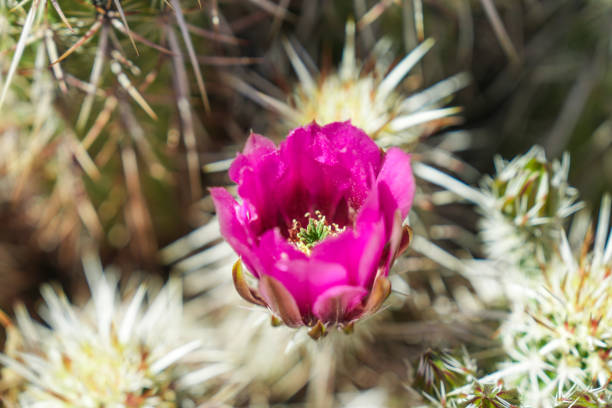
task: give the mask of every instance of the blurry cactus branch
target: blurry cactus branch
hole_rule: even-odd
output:
[[[4,73],[0,97],[0,111],[7,124],[2,132],[11,140],[7,132],[18,132],[17,143],[3,145],[7,150],[1,170],[8,180],[14,179],[13,192],[6,196],[24,203],[51,199],[40,217],[36,216],[31,220],[44,232],[49,219],[66,226],[59,229],[76,240],[81,236],[78,217],[85,228],[85,235],[99,242],[107,240],[114,246],[120,247],[131,241],[143,258],[154,256],[156,245],[153,231],[162,228],[156,221],[160,212],[183,204],[176,200],[165,202],[166,207],[158,205],[161,201],[147,196],[152,183],[162,187],[157,194],[168,195],[176,188],[177,169],[184,159],[189,181],[189,203],[199,199],[203,193],[199,152],[209,140],[196,111],[199,107],[192,95],[199,94],[204,111],[209,112],[210,107],[199,57],[213,48],[207,44],[221,41],[231,48],[236,40],[230,35],[212,35],[189,22],[191,16],[210,11],[219,14],[218,4],[207,4],[204,9],[185,8],[179,1],[154,3],[138,0],[124,3],[117,0],[88,2],[32,0],[24,2],[9,1],[2,4],[0,34],[3,56],[1,63]],[[50,248],[67,241],[59,234],[50,233],[58,226],[49,224],[45,247]],[[182,135],[183,150],[168,136],[174,133]],[[191,37],[195,35],[207,35],[208,41],[195,43]],[[48,192],[47,181],[58,186],[56,194]],[[41,180],[38,166],[46,166],[46,180]],[[73,197],[77,197],[75,211],[60,208],[73,205]],[[63,218],[73,218],[68,224],[59,220]],[[174,98],[174,105],[166,103],[167,98]],[[46,165],[39,160],[50,157]]]

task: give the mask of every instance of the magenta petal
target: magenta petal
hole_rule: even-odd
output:
[[[255,243],[248,233],[245,225],[248,221],[249,214],[240,210],[243,210],[230,193],[223,188],[216,187],[210,189],[211,196],[215,205],[222,235],[230,240],[238,241],[245,245],[251,246]],[[243,219],[239,219],[238,213],[242,215]]]
[[[246,205],[251,206],[257,215],[257,219],[253,221],[252,229],[260,233],[278,225],[281,209],[281,202],[278,198],[278,185],[285,172],[283,165],[279,159],[277,150],[271,140],[253,133],[249,138],[244,153],[237,156],[229,170],[230,178],[238,184],[238,194]]]
[[[277,148],[274,142],[268,138],[261,135],[255,133],[251,133],[246,143],[242,153],[247,156],[259,154],[265,154],[274,152]]]
[[[350,124],[350,120],[345,122],[337,122],[329,124],[321,128],[321,133],[325,134],[328,139],[332,141],[336,149],[336,154],[341,165],[345,167],[360,171],[371,165],[376,174],[380,170],[382,155],[380,150],[370,137],[362,130]],[[362,173],[360,176],[369,178],[369,174]]]
[[[259,244],[257,250],[259,256],[266,260],[267,266],[272,266],[276,263],[282,260],[286,261],[301,260],[306,260],[308,259],[307,255],[300,251],[292,244],[280,233],[279,228],[274,228],[263,233],[259,238]]]
[[[362,241],[367,240],[360,258],[357,280],[357,283],[363,287],[370,288],[373,282],[377,272],[381,257],[384,252],[385,245],[387,244],[386,239],[386,234],[384,231],[384,226],[382,222],[362,226],[360,229],[360,238]]]
[[[335,221],[344,224],[348,222],[349,208],[358,208],[367,196],[371,185],[382,164],[381,153],[375,143],[362,131],[346,122],[340,122],[321,127],[314,123],[294,130],[280,147],[280,156],[288,171],[280,187],[286,194],[283,200],[288,207],[287,212],[296,217],[316,209],[321,211]]]
[[[299,219],[307,212],[318,210],[329,216],[336,215],[329,213],[335,210],[344,196],[348,195],[350,175],[349,169],[337,165],[337,156],[333,153],[336,149],[328,138],[320,132],[320,127],[314,123],[305,127],[294,130],[280,147],[280,158],[289,170],[279,185],[280,200],[284,203],[284,212],[287,220]]]
[[[389,233],[392,225],[394,213],[398,210],[398,204],[389,187],[385,182],[379,182],[373,185],[366,200],[359,210],[356,221],[356,226],[362,223],[377,222],[381,219],[383,219],[387,228],[386,232]]]
[[[327,262],[334,262],[343,265],[348,272],[348,281],[351,285],[360,286],[366,288],[370,287],[375,277],[386,240],[384,223],[382,219],[378,222],[361,223],[356,231],[348,230],[335,237],[330,238],[315,246],[312,251],[311,258]]]
[[[222,235],[243,260],[248,269],[256,276],[260,264],[252,249],[256,243],[256,239],[248,228],[248,220],[249,214],[245,212],[245,208],[240,206],[228,191],[222,188],[211,188],[210,192],[217,211],[217,215],[219,219],[220,229]]]
[[[382,267],[382,275],[387,275],[393,259],[401,241],[401,228],[402,220],[396,201],[385,181],[378,184],[374,185],[368,198],[360,210],[357,219],[355,228],[359,229],[365,229],[371,235],[373,240],[377,240],[375,248],[379,248],[381,251],[369,252],[372,254],[370,258],[363,256],[359,274],[361,281],[365,283],[367,287],[371,287],[377,268]],[[376,230],[370,225],[377,225]],[[375,258],[379,263],[372,262]],[[384,228],[380,228],[381,224]]]
[[[263,260],[264,273],[281,282],[296,300],[301,312],[307,315],[317,297],[323,292],[336,285],[343,285],[348,283],[348,275],[346,270],[341,264],[322,261],[308,257],[290,244],[281,236],[278,230],[266,232],[261,238],[260,245],[257,251],[257,256]]]
[[[365,289],[360,287],[350,286],[334,286],[318,297],[313,306],[313,314],[324,323],[331,323],[344,322],[350,320],[351,316],[356,309],[361,306],[361,301],[369,292]]]
[[[261,161],[261,158],[275,153],[277,149],[273,141],[263,136],[253,133],[252,132],[246,143],[242,153],[238,155],[232,164],[229,170],[229,175],[232,180],[239,184],[241,183],[241,174],[244,168],[251,167],[256,167],[257,162]]]
[[[381,266],[385,267],[384,274],[386,276],[395,258],[398,254],[403,237],[404,229],[402,226],[402,221],[401,216],[399,210],[394,213],[394,220],[390,236],[389,236],[387,253],[382,255],[386,255],[386,259],[381,259]]]
[[[281,277],[288,286],[290,291],[298,301],[300,308],[304,314],[310,314],[310,311],[316,299],[324,292],[335,286],[347,284],[348,282],[346,269],[342,265],[335,263],[330,263],[311,259],[307,260],[297,260],[286,262],[281,261],[276,265],[280,269],[288,271]]]
[[[376,181],[385,183],[388,187],[396,201],[401,214],[402,220],[406,217],[411,207],[415,191],[415,184],[410,161],[410,156],[397,148],[391,148],[386,153],[385,159],[383,163],[382,168]]]

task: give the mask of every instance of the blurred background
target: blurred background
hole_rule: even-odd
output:
[[[87,295],[81,271],[82,251],[93,248],[100,253],[103,263],[119,265],[127,276],[136,269],[167,276],[172,268],[158,256],[161,249],[210,220],[214,210],[205,190],[211,186],[230,184],[225,170],[252,130],[280,141],[287,133],[291,109],[300,109],[298,87],[305,77],[295,65],[318,74],[311,76],[318,86],[339,67],[346,45],[347,22],[354,21],[356,54],[361,75],[384,75],[427,38],[436,42],[395,89],[404,96],[419,95],[447,78],[455,78],[437,104],[461,108],[457,114],[420,123],[407,147],[418,158],[446,151],[433,163],[469,184],[477,186],[483,174],[492,173],[495,154],[509,159],[539,143],[550,159],[571,152],[570,182],[588,203],[597,203],[612,184],[612,70],[608,69],[612,50],[612,2],[608,0],[344,0],[340,1],[248,0],[90,0],[84,1],[2,0],[0,4],[0,309],[9,312],[18,299],[31,306],[39,303],[38,288],[42,282],[57,281],[77,298]],[[473,233],[476,217],[468,206],[458,205],[443,209],[444,215]],[[382,62],[387,72],[376,71]]]

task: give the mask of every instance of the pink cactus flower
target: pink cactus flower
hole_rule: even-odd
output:
[[[415,189],[409,155],[394,147],[384,152],[361,130],[346,122],[336,122],[322,127],[314,123],[294,130],[277,148],[271,140],[256,134],[251,134],[242,153],[236,158],[229,171],[230,178],[238,184],[239,203],[224,188],[212,188],[211,193],[217,210],[222,234],[237,253],[257,282],[257,287],[249,287],[239,260],[233,268],[234,283],[240,295],[248,301],[267,307],[289,327],[310,326],[312,336],[316,338],[325,333],[327,327],[334,324],[349,331],[356,320],[377,310],[390,292],[391,286],[387,276],[394,259],[407,247],[410,237],[410,229],[401,225],[411,207]]]

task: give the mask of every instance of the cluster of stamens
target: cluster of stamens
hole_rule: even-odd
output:
[[[341,227],[335,223],[329,223],[324,215],[318,210],[314,211],[314,216],[309,212],[305,213],[304,218],[309,221],[305,229],[299,221],[293,218],[291,227],[289,230],[289,241],[293,243],[298,249],[308,255],[310,255],[312,247],[327,237],[337,235],[342,232],[345,231],[346,227]]]

